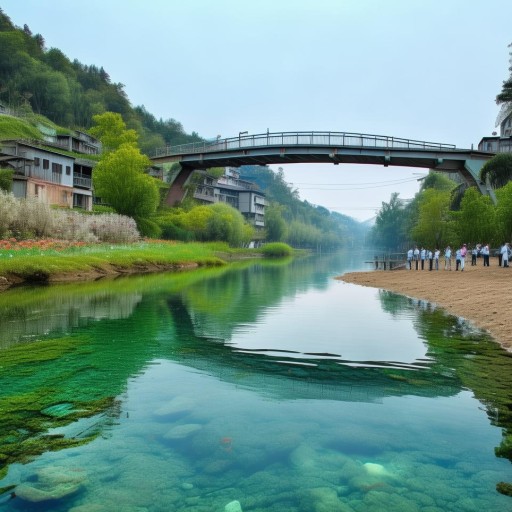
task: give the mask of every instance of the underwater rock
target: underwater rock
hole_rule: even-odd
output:
[[[185,482],[181,484],[181,488],[184,490],[190,490],[194,488],[194,485],[191,483]]]
[[[166,439],[181,439],[185,438],[198,431],[202,428],[202,424],[186,424],[182,425],[179,425],[172,428],[163,436]]]
[[[16,486],[16,496],[26,501],[34,503],[60,499],[75,493],[80,489],[86,477],[85,472],[69,468],[53,466],[41,468],[36,471],[37,481],[28,483],[26,482]]]
[[[169,416],[177,414],[181,414],[191,412],[194,408],[195,404],[195,400],[189,397],[183,397],[179,396],[181,397],[176,397],[169,402],[154,411],[154,415],[161,417]]]
[[[16,487],[16,497],[27,501],[35,503],[44,501],[57,500],[75,493],[81,487],[82,483],[76,483],[68,482],[59,484],[50,488],[40,488],[24,483],[23,483]]]
[[[240,502],[236,500],[235,500],[225,505],[224,510],[226,512],[243,512],[242,509]]]
[[[386,476],[392,476],[392,474],[383,466],[379,464],[367,462],[363,464],[364,467],[368,475],[379,477]]]

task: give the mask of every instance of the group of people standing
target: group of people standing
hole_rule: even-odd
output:
[[[437,247],[434,251],[421,247],[421,248],[416,247],[409,249],[407,253],[407,269],[412,270],[414,262],[415,270],[424,270],[427,261],[428,263],[428,270],[439,270],[439,261],[441,257],[441,252]],[[452,270],[452,257],[455,256],[455,271],[460,270],[464,272],[466,256],[468,252],[467,244],[462,244],[462,246],[454,251],[448,244],[444,251],[444,270]],[[471,266],[475,266],[480,255],[483,259],[483,266],[489,266],[490,249],[488,244],[484,245],[478,244],[471,249]],[[509,266],[509,259],[512,255],[510,247],[508,243],[504,243],[500,248],[498,255],[499,257],[499,265],[505,268]]]

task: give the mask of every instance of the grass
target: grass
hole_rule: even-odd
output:
[[[59,247],[50,246],[44,248],[40,246],[4,249],[0,249],[0,275],[6,276],[12,275],[31,280],[45,281],[56,275],[92,271],[107,271],[113,267],[119,270],[149,266],[181,267],[193,264],[199,266],[215,266],[224,265],[224,261],[216,255],[220,248],[224,252],[229,252],[229,248],[224,244],[181,243],[160,241],[145,241],[137,243],[117,245],[109,244],[84,244]]]
[[[21,119],[9,116],[1,115],[0,118],[0,129],[1,139],[42,139],[42,134],[36,127]]]

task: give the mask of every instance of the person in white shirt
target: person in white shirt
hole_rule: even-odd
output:
[[[437,247],[434,252],[434,262],[435,270],[438,271],[439,269],[439,263],[440,251]]]
[[[482,249],[481,248],[481,253],[483,257],[483,266],[489,266],[489,245],[487,244],[486,243]]]
[[[412,270],[413,251],[413,250],[412,248],[408,250],[407,255],[407,262],[409,270]]]
[[[504,243],[501,249],[502,260],[502,264],[503,268],[505,268],[509,267],[508,263],[509,259],[509,251],[510,251],[508,243]]]
[[[417,271],[418,269],[418,264],[420,252],[417,246],[416,246],[413,252],[415,263],[415,267]]]
[[[445,261],[445,265],[444,270],[450,270],[451,272],[451,256],[452,252],[450,246],[447,246],[445,250],[445,255],[444,253]]]
[[[421,270],[424,270],[425,261],[426,257],[426,249],[422,247],[422,248],[420,252],[421,266]]]
[[[467,252],[467,247],[464,243],[460,250],[460,254],[461,258],[460,259],[461,271],[463,271],[465,266],[465,259]]]

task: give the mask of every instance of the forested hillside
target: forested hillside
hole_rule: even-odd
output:
[[[71,61],[61,50],[54,48],[46,49],[43,34],[33,34],[27,24],[22,29],[13,25],[10,19],[0,8],[0,103],[9,108],[19,111],[27,110],[46,117],[58,125],[78,129],[87,130],[92,124],[92,116],[108,111],[121,114],[128,127],[136,130],[139,135],[139,144],[143,153],[150,154],[155,148],[170,144],[178,144],[202,140],[197,133],[187,134],[180,123],[174,119],[158,120],[142,106],[132,107],[122,84],[112,82],[107,71],[101,66],[81,64],[77,59]]]

